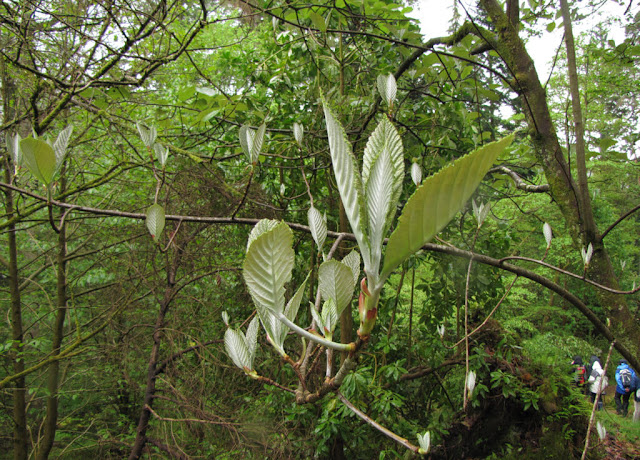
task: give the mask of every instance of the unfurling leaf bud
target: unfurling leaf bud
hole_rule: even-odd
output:
[[[476,375],[474,371],[470,371],[466,379],[466,385],[468,392],[468,398],[470,399],[474,390],[476,382]]]
[[[299,146],[302,146],[302,142],[303,138],[304,130],[303,126],[299,124],[297,122],[293,124],[293,129],[294,137]]]
[[[426,431],[423,435],[418,434],[417,436],[420,448],[418,453],[423,455],[427,454],[430,450],[430,431]]]
[[[411,177],[413,181],[416,186],[419,186],[422,181],[422,170],[419,164],[414,162],[411,167]]]
[[[548,223],[545,222],[543,226],[543,233],[547,244],[547,248],[550,248],[551,242],[553,237],[553,233],[551,227]]]

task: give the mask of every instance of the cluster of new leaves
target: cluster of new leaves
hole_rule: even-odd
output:
[[[279,354],[285,357],[284,344],[288,331],[287,323],[293,324],[298,312],[307,281],[303,282],[296,292],[285,305],[285,285],[291,279],[295,256],[292,246],[292,233],[290,228],[284,223],[272,220],[261,220],[252,230],[249,237],[247,248],[247,254],[244,264],[244,278],[257,310],[260,321],[267,334],[267,338]]]
[[[311,304],[312,317],[326,338],[332,341],[332,336],[341,314],[350,304],[360,272],[360,255],[355,251],[351,251],[341,262],[333,259],[324,261],[320,266],[318,272],[320,293],[324,302],[320,313],[316,310],[315,305]]]
[[[253,366],[257,344],[258,331],[259,327],[258,318],[254,316],[247,329],[246,335],[240,331],[229,327],[225,333],[224,341],[227,352],[236,366],[244,370],[248,375],[252,376],[256,375]],[[225,311],[225,323],[228,323],[228,318]]]
[[[462,158],[422,183],[407,202],[400,217],[396,228],[389,238],[384,264],[380,270],[383,252],[383,243],[395,216],[404,176],[404,153],[399,135],[387,117],[383,117],[369,139],[364,151],[362,173],[358,172],[351,146],[344,130],[326,104],[324,110],[332,162],[338,189],[349,221],[362,255],[367,284],[362,283],[363,291],[359,304],[360,322],[359,336],[364,337],[369,335],[375,323],[380,292],[388,276],[407,258],[434,237],[453,217],[470,197],[500,153],[510,144],[512,136],[488,145]],[[378,88],[389,105],[395,96],[395,79],[391,75],[378,78]],[[412,168],[412,178],[417,185],[422,178],[416,168]]]
[[[61,131],[53,144],[48,140],[42,140],[35,135],[32,137],[21,139],[19,135],[11,136],[7,134],[6,139],[6,145],[13,161],[16,174],[20,166],[24,165],[38,181],[42,182],[48,189],[62,166],[64,162],[69,141],[74,127],[70,125]]]
[[[136,123],[137,130],[143,143],[150,152],[155,152],[156,156],[161,167],[164,169],[168,158],[169,151],[168,147],[156,142],[157,134],[156,128],[152,126],[148,128],[139,123]]]
[[[136,123],[137,130],[143,143],[150,153],[151,159],[153,160],[152,152],[155,152],[157,158],[163,172],[165,168],[169,153],[169,148],[156,141],[157,137],[157,130],[152,126],[148,128],[140,123]],[[163,206],[156,202],[146,210],[146,225],[153,239],[157,241],[163,230],[165,225],[165,211]]]
[[[241,126],[239,132],[240,144],[243,151],[247,157],[249,164],[256,165],[258,162],[264,140],[266,129],[266,125],[262,124],[257,130],[257,131],[245,125]]]
[[[511,137],[484,147],[462,158],[422,183],[407,203],[389,240],[384,264],[381,268],[384,240],[393,222],[401,193],[404,176],[404,153],[399,134],[388,118],[384,115],[368,140],[363,155],[362,172],[358,171],[352,149],[342,126],[324,102],[324,110],[332,162],[338,189],[361,254],[367,279],[363,280],[359,302],[360,322],[359,336],[366,338],[375,324],[379,295],[385,280],[406,258],[417,251],[445,226],[469,198],[498,156],[511,142]],[[269,341],[281,355],[286,356],[283,345],[289,329],[329,348],[338,349],[353,349],[353,344],[332,343],[332,336],[340,314],[350,304],[360,271],[360,258],[355,250],[342,261],[324,260],[319,270],[319,291],[324,305],[311,305],[311,314],[325,338],[294,324],[306,282],[301,285],[285,307],[285,284],[290,281],[294,262],[291,229],[282,222],[264,220],[259,222],[250,234],[244,266],[244,277]],[[264,129],[264,124],[256,131],[243,126],[240,131],[240,143],[252,164],[256,160],[263,143]],[[326,218],[312,205],[308,213],[309,225],[313,237],[321,253],[327,235]],[[390,75],[378,79],[379,90],[389,105],[395,97],[395,79]],[[293,131],[299,146],[302,139],[302,127],[296,124]],[[421,180],[414,168],[412,176],[417,184]],[[238,351],[228,350],[230,354]]]

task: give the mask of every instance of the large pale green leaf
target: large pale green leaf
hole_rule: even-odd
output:
[[[512,142],[514,136],[509,136],[501,140],[487,145],[457,160],[452,164],[425,180],[407,202],[398,221],[398,225],[392,234],[387,245],[384,264],[381,276],[381,281],[385,280],[394,269],[436,235],[453,217],[470,197],[502,151]]]
[[[369,229],[370,255],[371,265],[366,268],[367,272],[377,274],[379,270],[379,266],[382,253],[382,244],[387,228],[388,216],[391,205],[392,191],[392,176],[391,165],[388,152],[384,149],[374,162],[369,179],[366,183],[366,199],[369,221]]]
[[[164,208],[160,205],[156,203],[148,208],[146,214],[146,225],[153,239],[157,239],[163,231],[165,224],[165,213]]]
[[[262,233],[253,240],[248,249],[243,268],[244,278],[256,306],[264,308],[276,315],[283,312],[284,304],[285,285],[291,278],[295,255],[292,246],[292,233],[289,227],[283,223],[279,223],[272,228]]]
[[[39,139],[27,138],[20,141],[20,147],[23,154],[23,160],[30,171],[37,179],[47,185],[51,183],[56,169],[56,156],[53,148],[46,142]]]
[[[384,116],[370,137],[364,150],[362,178],[365,190],[367,189],[371,170],[382,152],[386,152],[389,156],[392,178],[392,193],[391,200],[392,206],[390,210],[391,218],[395,215],[395,209],[402,190],[404,175],[404,154],[401,139],[396,129],[386,116]]]
[[[325,102],[324,108],[331,158],[337,185],[350,225],[362,252],[362,256],[365,261],[365,265],[369,266],[369,258],[368,241],[366,237],[366,211],[364,207],[362,181],[355,165],[355,159],[343,128],[335,118]]]
[[[254,240],[265,232],[270,230],[276,227],[281,221],[266,219],[262,219],[253,227],[248,237],[247,246],[246,250],[248,251],[251,245]]]
[[[252,364],[249,351],[246,342],[244,335],[239,331],[229,328],[225,332],[224,340],[225,348],[235,365],[241,369],[252,369]]]
[[[355,284],[352,269],[348,266],[341,262],[332,259],[322,263],[319,269],[319,288],[323,299],[327,301],[331,299],[335,302],[338,314],[339,315],[349,304],[353,295]]]

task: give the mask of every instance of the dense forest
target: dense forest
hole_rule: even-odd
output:
[[[5,0],[0,7],[1,144],[0,153],[0,302],[4,316],[0,330],[0,459],[208,459],[591,458],[633,458],[640,455],[640,422],[633,422],[634,397],[627,414],[615,411],[616,368],[623,359],[640,372],[640,66],[640,7],[629,0],[450,2],[454,13],[446,37],[424,36],[411,14],[416,2],[385,0],[249,0],[178,2],[162,0]],[[601,406],[587,395],[571,363],[597,356],[609,381]],[[550,75],[539,75],[526,47],[529,38],[563,30],[553,54]],[[602,20],[586,31],[578,26],[595,17]],[[623,40],[611,39],[613,29],[625,31]],[[624,14],[606,15],[612,5]]]

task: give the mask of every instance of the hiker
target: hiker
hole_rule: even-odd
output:
[[[633,422],[637,422],[640,421],[640,377],[636,374],[635,384],[637,389],[634,393],[634,407]]]
[[[574,380],[575,384],[583,393],[587,394],[587,389],[586,384],[588,375],[581,356],[575,355],[571,364],[573,367],[572,372],[574,375]]]
[[[591,372],[587,382],[590,384],[590,394],[592,403],[598,400],[597,405],[598,411],[603,409],[602,394],[608,385],[607,377],[604,374],[599,358],[593,355],[590,360],[591,366]]]
[[[616,388],[615,400],[616,404],[616,413],[625,417],[627,416],[630,396],[637,390],[636,381],[636,374],[630,367],[625,359],[621,359],[617,368],[616,369],[615,377],[617,385]]]

